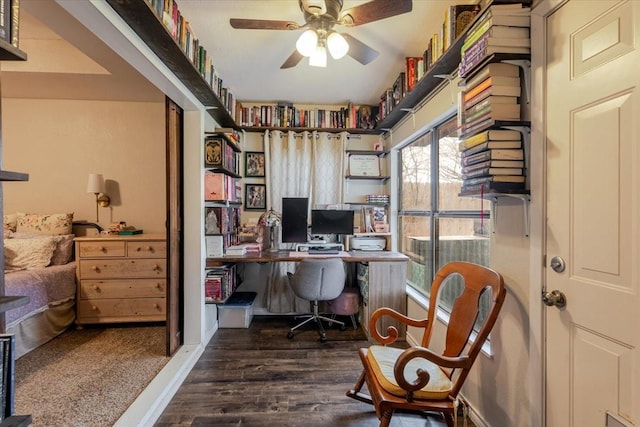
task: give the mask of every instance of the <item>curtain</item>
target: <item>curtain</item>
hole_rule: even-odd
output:
[[[264,137],[266,171],[267,199],[268,207],[282,213],[282,197],[308,197],[310,201],[310,208],[320,205],[341,204],[344,172],[344,143],[348,137],[348,133],[333,134],[325,132],[297,132],[266,131]],[[286,272],[293,272],[296,266],[295,262],[275,262],[270,265],[268,281],[267,304],[268,311],[276,313],[305,312],[309,309],[308,301],[296,298],[289,286]],[[279,250],[294,250],[294,244],[279,243]]]

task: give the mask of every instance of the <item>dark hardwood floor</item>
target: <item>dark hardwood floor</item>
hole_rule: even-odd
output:
[[[315,330],[307,329],[299,333],[292,339],[287,338],[288,328],[295,324],[291,317],[256,316],[248,329],[219,329],[192,371],[157,422],[155,426],[306,426],[378,426],[378,421],[372,406],[345,397],[345,392],[353,386],[361,370],[357,349],[368,344],[360,327],[355,331],[351,326],[342,332],[335,328],[327,329],[328,342],[321,343]],[[419,426],[438,427],[446,425],[437,414],[427,417],[412,414],[397,414],[392,418],[391,427],[408,427]]]

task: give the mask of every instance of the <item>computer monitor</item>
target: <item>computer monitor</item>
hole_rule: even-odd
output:
[[[282,198],[282,243],[306,243],[308,240],[308,213],[309,203],[308,198]]]
[[[324,234],[347,235],[353,234],[354,222],[354,211],[350,210],[312,210],[311,215],[311,234]]]

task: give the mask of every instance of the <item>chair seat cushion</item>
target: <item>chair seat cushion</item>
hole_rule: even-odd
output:
[[[403,351],[403,349],[377,345],[372,345],[367,352],[367,357],[373,369],[373,372],[378,381],[385,390],[394,395],[401,397],[406,396],[406,391],[398,385],[394,375],[394,365],[398,357]],[[427,385],[421,389],[414,392],[414,398],[436,400],[446,399],[452,388],[452,383],[439,366],[425,359],[417,358],[409,362],[405,368],[405,377],[410,380],[416,378],[415,374],[418,369],[422,369],[429,373],[430,379]]]

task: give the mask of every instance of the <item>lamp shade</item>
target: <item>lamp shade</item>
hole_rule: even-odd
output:
[[[309,58],[309,65],[317,67],[327,67],[327,54],[325,46],[317,46],[313,54]]]
[[[342,35],[336,32],[332,32],[327,39],[327,47],[332,57],[337,60],[345,56],[349,49],[349,44]]]
[[[316,48],[318,40],[318,35],[314,30],[310,29],[303,32],[298,39],[296,43],[296,48],[300,54],[306,57],[310,57],[314,52]]]
[[[104,179],[102,174],[89,174],[88,177],[87,189],[87,193],[92,193],[96,194],[105,192],[105,184]]]

